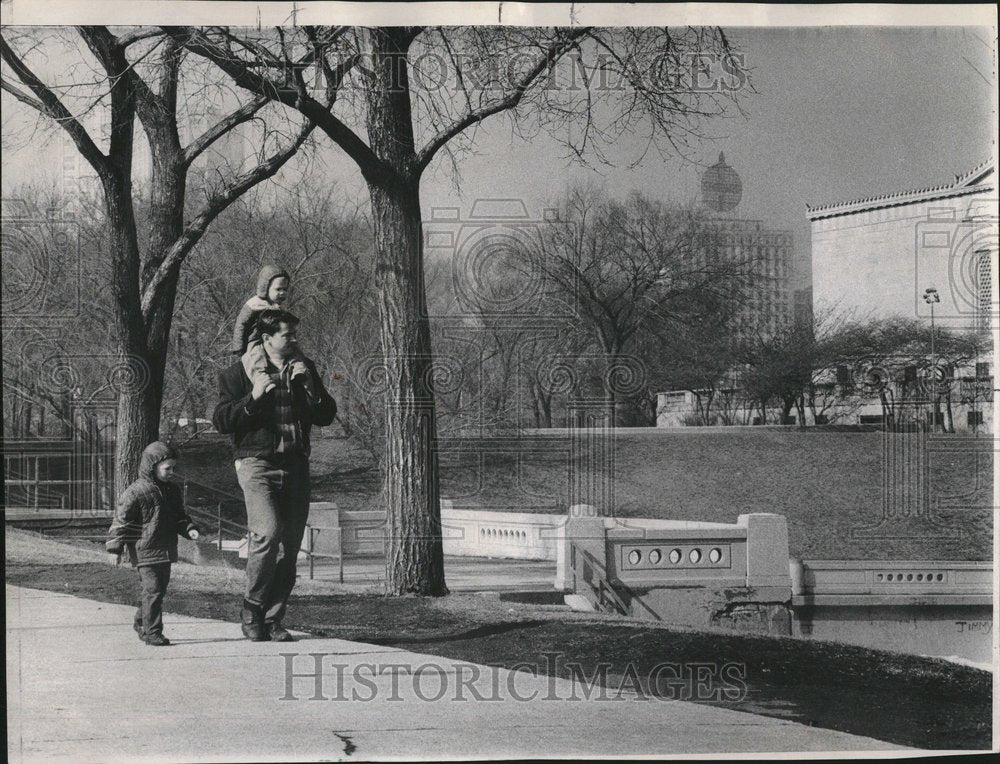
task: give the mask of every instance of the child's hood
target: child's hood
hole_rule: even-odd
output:
[[[268,293],[271,282],[276,278],[283,277],[290,279],[288,272],[280,267],[272,265],[265,265],[261,270],[257,282],[256,293],[257,297],[266,300],[268,299]]]
[[[155,480],[155,468],[161,462],[167,459],[177,459],[177,453],[174,448],[160,441],[155,441],[147,446],[144,450],[141,457],[139,468],[139,474],[140,478],[147,478],[151,480]]]

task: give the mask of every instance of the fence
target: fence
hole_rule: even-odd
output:
[[[3,444],[5,503],[7,514],[18,513],[28,515],[49,512],[72,512],[83,516],[112,513],[114,499],[114,485],[113,446],[102,449],[87,447],[87,444],[69,440],[5,440]]]

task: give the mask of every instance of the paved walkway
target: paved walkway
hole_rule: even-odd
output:
[[[6,586],[8,756],[11,762],[51,761],[92,762],[262,760],[266,761],[485,758],[544,756],[629,756],[702,752],[884,750],[896,748],[881,741],[718,708],[673,701],[585,697],[579,684],[344,640],[309,638],[290,644],[252,643],[242,639],[238,624],[167,614],[165,631],[175,644],[156,649],[139,643],[131,629],[132,608],[43,591]],[[287,677],[287,670],[306,676]]]

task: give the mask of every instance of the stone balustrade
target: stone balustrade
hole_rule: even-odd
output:
[[[556,586],[586,597],[597,609],[616,610],[628,616],[692,626],[719,626],[758,632],[788,634],[791,630],[791,580],[788,563],[788,537],[785,517],[771,514],[741,514],[735,524],[612,518],[599,517],[591,507],[581,505],[571,508],[563,539],[564,550],[557,567]]]

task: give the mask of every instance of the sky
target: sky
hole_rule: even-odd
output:
[[[423,178],[422,201],[426,217],[435,206],[458,206],[466,213],[477,198],[523,198],[530,215],[540,217],[546,204],[559,197],[569,182],[582,181],[603,185],[610,194],[622,196],[635,188],[666,200],[684,202],[694,199],[704,167],[715,163],[721,150],[744,183],[738,216],[763,220],[768,227],[793,231],[798,286],[809,283],[809,227],[805,204],[822,204],[947,183],[992,156],[995,116],[994,30],[984,28],[774,27],[726,29],[731,41],[744,52],[755,91],[738,94],[744,115],[736,113],[708,124],[709,136],[692,159],[666,158],[651,153],[637,168],[625,166],[638,155],[638,142],[624,138],[609,154],[615,167],[584,168],[564,158],[560,147],[543,135],[528,143],[514,136],[498,122],[485,124],[477,135],[476,153],[463,159],[457,179],[439,157]],[[20,183],[53,177],[59,165],[54,145],[13,143],[6,138],[19,119],[19,107],[4,93],[3,189],[5,197]],[[326,143],[321,150],[327,170],[347,195],[367,196],[358,170],[334,147]]]
[[[739,98],[747,118],[738,115],[710,127],[717,139],[705,143],[702,162],[713,165],[721,152],[743,180],[743,197],[737,213],[793,232],[799,269],[807,274],[810,230],[805,204],[815,205],[946,183],[992,156],[993,54],[988,29],[868,29],[842,28],[734,30],[730,38],[744,50],[756,92]],[[690,200],[697,192],[703,167],[683,161],[649,160],[636,170],[581,170],[559,160],[555,148],[540,141],[530,147],[496,135],[495,146],[463,164],[462,205],[497,188],[505,195],[527,198],[530,211],[558,193],[567,176],[604,183],[610,192],[620,194],[636,188],[678,201]],[[440,198],[455,201],[456,195],[441,181],[425,185],[424,203]]]

